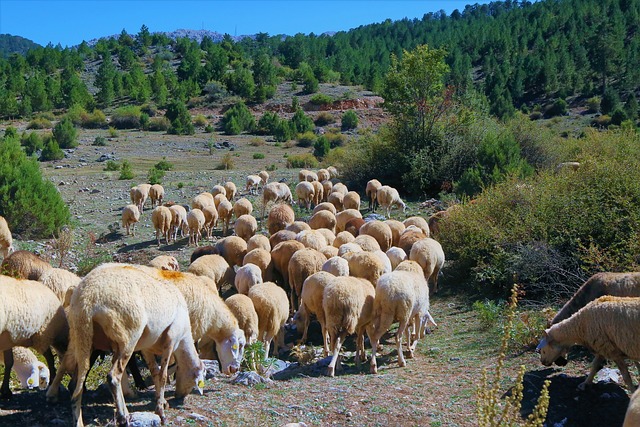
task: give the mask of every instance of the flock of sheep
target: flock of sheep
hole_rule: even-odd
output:
[[[82,426],[82,399],[84,382],[98,352],[112,352],[113,364],[106,380],[115,401],[117,424],[128,425],[130,418],[123,397],[133,395],[126,370],[134,352],[140,352],[151,373],[156,391],[156,412],[164,422],[165,392],[170,361],[176,361],[176,397],[187,395],[194,387],[201,393],[205,384],[203,358],[218,358],[222,372],[229,375],[239,371],[245,346],[256,341],[263,341],[266,351],[277,356],[284,345],[284,325],[288,322],[294,323],[306,342],[308,325],[314,316],[322,327],[324,355],[332,357],[326,374],[334,376],[341,347],[348,335],[356,334],[356,362],[366,361],[365,332],[372,346],[370,371],[377,372],[376,354],[381,336],[396,322],[400,323],[396,335],[399,366],[406,364],[403,346],[406,342],[409,359],[433,320],[429,310],[429,283],[435,291],[445,255],[439,243],[430,237],[429,222],[420,216],[404,220],[365,221],[360,212],[360,196],[337,180],[335,167],[313,171],[302,170],[294,192],[301,207],[314,211],[308,221],[295,220],[293,195],[286,183],[270,182],[267,172],[247,176],[245,192],[262,195],[263,216],[269,236],[260,233],[250,200],[240,196],[234,183],[228,182],[194,197],[189,207],[164,201],[165,192],[161,185],[139,184],[130,190],[131,203],[122,210],[122,224],[127,234],[134,233],[148,198],[152,204],[151,218],[159,245],[189,235],[189,244],[195,246],[187,271],[182,273],[177,259],[166,255],[156,257],[146,265],[108,263],[98,266],[82,278],[67,270],[55,268],[29,251],[14,251],[9,225],[0,216],[0,247],[3,257],[0,279],[0,349],[4,357],[5,375],[0,394],[10,397],[9,374],[14,366],[23,386],[47,388],[47,400],[55,403],[64,374],[72,374],[72,406],[75,426]],[[373,210],[379,205],[387,211],[394,205],[405,207],[396,190],[372,180],[365,191]],[[200,246],[203,233],[208,239],[219,225],[224,236],[208,246]],[[219,296],[223,285],[232,286],[237,293],[224,300]],[[48,360],[45,367],[26,346],[35,349]],[[61,359],[56,366],[54,354]]]

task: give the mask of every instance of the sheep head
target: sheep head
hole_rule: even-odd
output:
[[[539,351],[541,363],[545,366],[550,366],[554,363],[559,366],[563,366],[567,364],[566,355],[569,349],[554,342],[553,338],[549,334],[547,329],[543,338],[538,345],[536,350]]]
[[[185,367],[180,363],[178,363],[176,374],[176,381],[175,396],[178,398],[183,398],[194,388],[196,388],[199,394],[203,395],[205,383],[205,369],[204,364],[198,358],[193,364],[189,363],[190,366]]]
[[[216,347],[218,350],[218,354],[221,364],[221,371],[228,375],[232,374],[238,371],[243,357],[244,349],[246,343],[246,339],[243,331],[239,328],[234,330],[230,336],[220,341],[216,341]]]

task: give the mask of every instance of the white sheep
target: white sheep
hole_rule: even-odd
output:
[[[295,190],[296,196],[300,206],[305,206],[307,211],[309,211],[315,195],[315,191],[314,187],[310,182],[306,181],[302,181],[296,185]]]
[[[347,260],[342,257],[338,256],[333,256],[335,257],[328,258],[326,262],[322,266],[322,271],[327,272],[335,276],[349,276],[349,265]],[[303,290],[304,293],[304,287]]]
[[[333,246],[338,248],[347,243],[352,243],[355,239],[355,237],[350,233],[346,231],[341,231],[336,234],[336,237],[333,242]]]
[[[429,238],[424,238],[414,243],[409,254],[409,259],[418,262],[423,269],[425,278],[428,282],[433,284],[433,293],[438,293],[438,275],[444,264],[445,260],[445,255],[440,243],[433,239]]]
[[[203,214],[205,218],[205,223],[204,221],[203,229],[205,230],[207,239],[212,239],[213,231],[217,224],[219,219],[218,215],[218,211],[214,205],[208,205],[201,209]]]
[[[16,346],[11,349],[13,356],[13,368],[22,387],[26,389],[32,389],[38,387],[42,390],[46,389],[49,383],[50,377],[50,372],[46,365],[38,360],[38,359],[32,351],[24,347]],[[0,363],[4,364],[4,353],[0,351]]]
[[[337,178],[339,177],[339,173],[337,169],[333,166],[330,166],[326,168],[330,175],[330,178]]]
[[[131,235],[135,236],[135,231],[136,225],[140,219],[140,212],[137,206],[133,204],[129,204],[123,208],[122,213],[122,226],[126,231],[126,235]]]
[[[326,284],[323,293],[323,308],[327,332],[329,336],[329,346],[332,353],[332,357],[327,369],[328,376],[334,376],[338,357],[340,349],[347,335],[357,333],[356,346],[356,363],[364,358],[364,330],[371,330],[371,325],[375,292],[374,286],[366,280],[350,277],[341,276],[336,277]]]
[[[222,256],[215,254],[208,254],[199,257],[191,263],[187,269],[187,272],[200,276],[204,276],[213,280],[218,290],[220,290],[225,283],[233,283],[234,279],[234,270]]]
[[[204,192],[199,194],[192,199],[191,206],[192,209],[198,209],[202,210],[205,206],[209,206],[214,205],[214,198],[212,194],[208,192]]]
[[[225,188],[225,193],[228,201],[233,201],[237,193],[237,188],[235,184],[231,181],[228,181],[224,183],[223,187]]]
[[[338,256],[343,257],[350,253],[361,252],[363,252],[363,249],[357,244],[353,242],[349,242],[351,243],[346,243],[342,245],[338,248]]]
[[[386,254],[389,259],[391,263],[392,270],[395,270],[398,265],[402,262],[408,259],[407,255],[403,249],[393,246],[386,251]]]
[[[418,216],[411,216],[413,217],[406,218],[403,222],[406,228],[412,225],[417,227],[422,230],[426,237],[430,237],[430,229],[427,220],[422,217]]]
[[[384,273],[385,269],[385,265],[375,253],[363,251],[361,252],[352,252],[343,256],[348,261],[350,274],[352,276],[362,278],[368,280],[374,287],[378,280]]]
[[[218,209],[219,205],[224,201],[226,201],[230,203],[231,202],[227,199],[226,194],[218,193],[220,194],[216,194],[213,199],[216,209]]]
[[[316,231],[314,232],[322,234],[324,236],[327,243],[327,246],[329,246],[333,247],[333,242],[335,241],[336,237],[335,233],[331,230],[326,228],[319,228],[314,230]]]
[[[246,178],[245,191],[247,191],[251,194],[257,194],[258,188],[262,181],[261,177],[257,175],[248,175]]]
[[[233,205],[234,217],[235,215],[236,219],[243,215],[249,215],[253,212],[253,207],[250,201],[244,197],[237,200]]]
[[[284,326],[287,320],[289,313],[289,303],[285,291],[273,282],[265,282],[252,287],[249,291],[248,295],[254,305],[258,317],[259,323],[258,340],[264,343],[265,351],[265,355],[269,355],[271,343],[275,338],[274,351],[274,355],[278,356],[278,349],[284,344]]]
[[[234,230],[236,235],[246,241],[247,241],[257,232],[258,228],[257,221],[252,215],[246,214],[241,216],[234,222]]]
[[[334,275],[323,271],[315,273],[307,278],[304,282],[300,299],[300,307],[293,317],[293,321],[296,326],[296,330],[302,333],[301,343],[306,343],[311,316],[315,315],[321,327],[323,338],[323,348],[325,357],[329,354],[329,345],[323,306],[323,293],[327,283],[334,279]]]
[[[234,285],[237,291],[241,294],[247,295],[252,287],[258,284],[263,283],[263,277],[261,268],[257,265],[251,263],[247,263],[236,271]]]
[[[263,199],[262,197],[263,206],[261,218],[264,218],[267,205],[270,202],[275,202],[282,201],[286,203],[292,203],[292,195],[290,190],[286,183],[273,182],[265,185],[263,189]]]
[[[130,192],[132,201],[132,203],[137,205],[140,212],[142,213],[144,210],[144,205],[149,196],[149,192],[152,184],[140,184],[132,188]]]
[[[327,240],[323,233],[316,230],[303,230],[296,235],[296,240],[302,243],[305,247],[314,249],[319,251],[328,244]]]
[[[185,237],[185,228],[188,232],[187,213],[186,208],[181,205],[173,205],[169,206],[172,216],[171,228],[172,238],[174,242],[177,238],[178,229],[179,231],[180,229],[181,237]]]
[[[403,223],[397,220],[389,219],[383,222],[388,225],[392,233],[392,246],[399,246],[399,241],[401,236],[406,228]]]
[[[314,181],[310,183],[313,185],[314,189],[313,205],[316,206],[321,203],[324,196],[324,188],[321,182],[318,181]]]
[[[235,294],[226,299],[225,303],[237,319],[239,328],[244,332],[246,343],[250,344],[254,343],[257,339],[259,328],[259,323],[258,316],[252,301],[247,295],[239,294]]]
[[[193,245],[197,246],[202,236],[201,231],[204,225],[205,221],[205,217],[203,211],[197,208],[194,208],[187,213],[187,222],[189,229],[189,245]]]
[[[385,211],[386,217],[390,217],[390,211],[393,206],[400,206],[405,213],[406,207],[405,203],[401,199],[398,192],[395,188],[385,185],[384,185],[378,189],[376,193],[376,198],[377,202]]]
[[[319,169],[317,172],[318,181],[321,182],[327,180],[329,180],[331,177],[329,171],[326,169]]]
[[[375,238],[369,235],[361,234],[356,237],[353,243],[358,244],[364,251],[373,252],[381,250],[380,246]]]
[[[258,175],[261,179],[261,184],[263,187],[268,183],[269,177],[269,173],[266,171],[263,170],[259,172]]]
[[[202,395],[204,384],[204,367],[197,355],[192,335],[188,309],[184,298],[176,286],[154,279],[137,266],[109,264],[93,269],[74,291],[68,312],[70,329],[70,345],[57,374],[47,392],[47,401],[56,401],[59,385],[65,372],[75,372],[76,387],[72,395],[73,417],[76,426],[83,426],[81,405],[85,379],[90,367],[90,358],[93,350],[114,350],[113,365],[109,373],[109,382],[116,406],[116,422],[121,425],[128,424],[128,413],[122,392],[121,383],[127,362],[134,351],[141,351],[150,369],[156,389],[156,412],[165,423],[164,410],[167,404],[164,395],[164,389],[168,379],[167,370],[171,356],[175,357],[178,367],[176,374],[176,397],[183,397],[196,385]],[[162,356],[160,367],[155,358],[156,353]],[[95,336],[96,331],[100,331],[101,339]],[[162,271],[146,267],[161,274]],[[163,273],[181,274],[176,271]]]
[[[263,281],[271,281],[273,277],[273,265],[270,251],[263,248],[256,248],[247,252],[243,260],[243,266],[248,264],[252,264],[258,266],[261,271]]]
[[[149,261],[149,266],[162,270],[176,271],[180,271],[180,266],[176,258],[172,256],[166,255],[160,255]]]
[[[228,231],[230,222],[233,214],[233,206],[230,201],[226,200],[222,200],[217,207],[219,220],[222,224],[222,229],[223,235],[226,235]]]
[[[152,212],[152,222],[154,226],[157,242],[159,247],[161,238],[160,236],[164,236],[166,244],[170,244],[170,235],[172,219],[173,219],[171,211],[167,207],[163,206],[157,206]]]
[[[152,184],[149,190],[149,197],[151,201],[151,205],[152,209],[157,203],[157,205],[161,205],[165,194],[165,191],[162,185],[158,184]]]
[[[640,347],[635,337],[640,336],[640,298],[604,296],[589,303],[572,316],[552,326],[545,331],[543,338],[538,346],[541,363],[547,367],[555,363],[562,365],[566,364],[565,355],[573,345],[582,345],[591,350],[596,356],[592,363],[590,372],[585,381],[579,385],[579,389],[584,389],[586,385],[590,384],[605,359],[613,360],[618,366],[626,384],[631,391],[636,390],[626,365],[625,359],[640,360]]]
[[[14,251],[12,235],[7,222],[4,217],[0,216],[0,254],[5,258]]]
[[[335,184],[334,184],[332,188],[332,192],[337,192],[342,194],[343,196],[347,194],[349,190],[348,189],[345,184],[339,182]]]
[[[377,190],[382,187],[382,185],[379,180],[375,179],[371,179],[373,180],[368,181],[366,185],[365,193],[369,202],[369,210],[375,211],[377,204],[376,198],[377,194]]]
[[[211,195],[215,198],[216,195],[221,194],[225,196],[226,199],[227,192],[226,188],[222,185],[218,184],[219,185],[214,185],[213,189],[212,187]]]
[[[359,210],[360,208],[361,201],[360,196],[357,192],[353,191],[349,191],[344,195],[343,202],[343,208],[346,209],[352,209]]]
[[[257,248],[261,248],[269,252],[270,252],[271,248],[270,242],[268,237],[262,234],[254,234],[247,242],[247,252]]]
[[[40,277],[38,281],[42,283],[48,288],[53,291],[60,301],[62,303],[64,303],[68,289],[74,289],[80,283],[81,278],[75,274],[62,268],[49,268]]]

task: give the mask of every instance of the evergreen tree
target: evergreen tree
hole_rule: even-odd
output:
[[[69,117],[64,117],[61,121],[56,124],[53,131],[53,136],[55,140],[58,144],[60,148],[74,148],[78,146],[77,135],[77,131]]]
[[[115,96],[114,81],[117,71],[111,60],[111,55],[106,55],[103,59],[103,61],[97,71],[95,84],[99,91],[96,96],[99,103],[104,107],[109,107],[112,103]]]
[[[173,101],[168,105],[165,115],[170,121],[171,125],[168,132],[172,134],[185,135],[193,135],[195,131],[189,112],[184,103],[177,101]]]

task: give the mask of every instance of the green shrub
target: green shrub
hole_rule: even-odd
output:
[[[313,120],[308,116],[304,112],[301,108],[297,108],[295,112],[290,121],[290,127],[294,135],[314,130]]]
[[[594,118],[591,122],[591,125],[598,128],[607,128],[611,123],[611,117],[608,115],[604,114]]]
[[[258,137],[254,137],[249,141],[249,145],[256,147],[265,145],[265,140],[262,138]]]
[[[75,125],[81,125],[82,121],[82,116],[87,114],[86,110],[82,105],[78,104],[74,104],[66,111],[65,117],[69,118],[73,123]]]
[[[263,115],[258,122],[257,129],[257,133],[261,135],[274,135],[277,125],[282,121],[279,117],[275,112],[267,111]]]
[[[77,131],[74,126],[71,120],[67,116],[61,120],[61,121],[57,123],[53,130],[53,136],[60,148],[66,148],[64,149],[74,148],[78,146],[77,135]]]
[[[534,121],[539,120],[543,118],[543,116],[542,112],[538,111],[533,111],[529,116],[530,120]]]
[[[545,116],[548,117],[552,117],[565,115],[567,111],[567,104],[565,100],[561,99],[557,99],[553,104],[546,109]]]
[[[313,132],[309,131],[302,134],[299,134],[297,138],[298,144],[297,143],[298,146],[306,148],[307,147],[311,147],[316,141],[316,136]]]
[[[105,114],[100,110],[96,109],[91,113],[84,112],[80,118],[80,124],[82,128],[89,129],[93,129],[102,128],[106,126],[107,122]]]
[[[341,129],[344,131],[353,129],[357,128],[358,124],[358,117],[354,110],[348,110],[342,115],[341,122]]]
[[[120,171],[119,180],[124,180],[133,179],[134,177],[134,173],[131,165],[129,161],[128,160],[124,160],[121,165]]]
[[[27,136],[26,133],[22,135],[20,143],[25,149],[25,153],[29,156],[33,155],[35,152],[43,149],[44,145],[42,138],[35,132],[31,132]]]
[[[201,114],[198,114],[193,120],[193,122],[194,126],[199,127],[203,127],[207,125],[207,120],[205,116]]]
[[[144,104],[140,107],[141,113],[147,114],[150,118],[155,117],[158,112],[156,105],[148,103]]]
[[[229,170],[234,168],[235,166],[235,162],[231,153],[227,152],[221,157],[220,162],[216,167],[215,169],[218,170]]]
[[[169,120],[165,117],[154,117],[149,119],[149,122],[147,126],[147,130],[152,131],[167,131],[169,128],[171,124]]]
[[[273,134],[276,141],[280,142],[284,142],[289,141],[292,137],[294,132],[291,128],[290,123],[285,120],[280,120],[277,124],[274,130]]]
[[[42,117],[32,119],[27,126],[27,129],[31,130],[32,129],[49,129],[53,127],[51,121],[47,119]]]
[[[147,177],[147,182],[153,185],[156,184],[160,184],[165,175],[165,170],[159,169],[155,168],[157,167],[152,167],[149,171]]]
[[[95,140],[94,138],[94,143],[91,145],[98,146],[105,146],[107,145],[106,140],[106,138],[102,136],[96,136]]]
[[[325,158],[325,157],[329,152],[331,147],[328,139],[323,135],[318,138],[314,144],[314,153],[313,153],[315,157],[321,160]]]
[[[116,109],[112,115],[111,120],[111,126],[117,129],[140,129],[140,121],[141,111],[139,107],[135,106],[124,106]]]
[[[472,306],[477,315],[480,322],[486,329],[495,327],[498,323],[502,314],[502,312],[505,308],[505,305],[503,301],[497,303],[491,300],[486,299],[483,301],[475,301]]]
[[[587,104],[588,110],[586,110],[590,113],[596,113],[600,111],[601,98],[596,96],[588,99]]]
[[[173,169],[174,165],[171,163],[167,161],[165,157],[163,157],[163,159],[159,162],[154,165],[153,168],[164,171],[168,171]]]
[[[270,164],[272,165],[267,166],[266,170],[269,171],[275,171],[277,168],[275,164]]]
[[[105,168],[102,170],[107,171],[115,171],[120,170],[120,165],[116,162],[112,160],[108,160],[106,163]]]
[[[329,141],[330,147],[330,148],[334,148],[343,146],[346,142],[347,141],[347,137],[336,129],[335,131],[336,132],[332,131],[325,133],[324,137]]]
[[[195,131],[189,112],[186,106],[183,102],[177,100],[170,103],[166,111],[165,116],[171,123],[167,133],[179,135],[193,135]]]
[[[52,136],[48,136],[44,141],[44,145],[40,156],[40,160],[43,161],[60,160],[64,158],[64,152],[60,148],[56,140]]]
[[[114,127],[109,127],[108,130],[108,134],[109,138],[116,138],[120,135]]]
[[[311,104],[320,106],[329,105],[333,102],[333,98],[330,96],[325,94],[319,93],[317,93],[310,98],[310,102]]]
[[[618,107],[620,103],[620,99],[618,94],[615,90],[608,86],[603,95],[600,106],[600,111],[604,114],[610,114]]]
[[[214,132],[214,128],[211,124],[207,124],[204,129],[204,132],[207,133],[212,133]]]
[[[40,167],[35,159],[29,159],[23,151],[15,134],[8,128],[5,132],[5,137],[0,140],[0,211],[7,221],[11,229],[12,233],[20,235],[22,239],[33,238],[49,238],[63,226],[68,224],[70,219],[69,210],[55,186],[48,180],[43,178],[40,171]],[[48,139],[55,144],[53,138]]]
[[[613,112],[611,116],[611,124],[615,125],[620,126],[623,121],[627,120],[627,116],[623,108],[621,107],[617,107]]]
[[[254,153],[252,157],[257,160],[258,159],[263,159],[265,158],[265,154],[261,153]]]
[[[288,168],[317,168],[319,164],[318,160],[310,153],[295,155],[291,155],[287,157],[287,161],[286,166]]]
[[[317,126],[325,126],[329,124],[335,123],[335,119],[331,113],[325,111],[320,113],[316,116],[314,123]]]
[[[140,118],[140,129],[144,130],[148,130],[149,123],[150,121],[150,117],[145,113],[141,113]]]
[[[252,132],[255,127],[255,119],[246,105],[242,102],[236,104],[226,111],[222,120],[222,127],[226,134],[231,135],[236,135],[246,131],[247,132]]]

